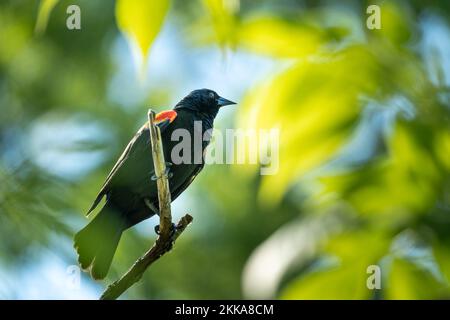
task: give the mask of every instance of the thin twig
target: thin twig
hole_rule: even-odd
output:
[[[136,261],[133,265],[120,279],[109,285],[100,298],[102,300],[111,300],[117,298],[135,283],[141,279],[143,274],[147,268],[167,252],[171,250],[173,243],[194,219],[188,214],[181,218],[177,225],[175,234],[171,235],[172,218],[171,215],[171,198],[168,178],[166,174],[166,166],[164,158],[161,134],[159,128],[154,124],[155,116],[153,111],[149,110],[148,114],[150,138],[152,150],[152,155],[157,182],[159,206],[160,210],[160,233],[151,249]]]
[[[121,278],[110,285],[107,288],[100,298],[102,300],[113,300],[118,298],[118,297],[135,283],[139,281],[146,269],[156,261],[169,250],[171,243],[168,243],[161,240],[161,237],[158,237],[152,248],[136,261],[133,265]],[[173,237],[175,241],[188,225],[192,222],[193,218],[187,213],[185,216],[181,218],[177,225],[177,229],[175,234]]]

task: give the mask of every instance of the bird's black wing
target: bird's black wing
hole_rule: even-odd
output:
[[[205,152],[209,143],[208,141],[204,147],[202,155],[202,162],[196,166],[191,174],[187,180],[185,181],[177,188],[171,192],[171,199],[172,201],[176,199],[194,180],[204,167],[205,161]]]
[[[199,173],[200,173],[204,166],[204,163],[202,163],[197,166],[190,177],[182,184],[175,190],[171,192],[171,199],[172,201],[176,199],[194,180]]]
[[[146,144],[146,142],[149,138],[148,124],[146,122],[139,130],[131,140],[128,144],[123,152],[109,173],[96,198],[86,214],[87,215],[93,211],[100,202],[104,196],[108,193],[111,182],[113,178],[118,172],[128,158],[141,146]],[[161,133],[165,132],[164,131],[173,120],[168,119],[164,119],[157,124],[160,129]],[[151,159],[148,160],[151,161]]]

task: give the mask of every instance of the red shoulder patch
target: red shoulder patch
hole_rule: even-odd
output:
[[[169,110],[167,111],[163,111],[155,115],[155,123],[159,123],[168,119],[171,124],[173,121],[177,116],[177,112],[173,110]]]

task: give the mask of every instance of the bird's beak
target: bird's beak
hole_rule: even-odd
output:
[[[222,107],[228,105],[236,104],[236,103],[226,99],[222,97],[220,97],[217,99],[217,103],[219,107]]]

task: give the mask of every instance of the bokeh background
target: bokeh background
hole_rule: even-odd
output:
[[[371,1],[239,0],[43,1],[17,0],[0,2],[0,299],[97,299],[107,284],[119,277],[154,242],[156,218],[124,233],[107,280],[97,283],[82,273],[79,287],[72,283],[77,258],[72,247],[72,235],[88,222],[84,215],[114,162],[136,130],[145,122],[147,109],[167,110],[191,90],[205,87],[239,103],[219,113],[216,128],[280,128],[280,169],[276,175],[261,176],[258,165],[209,165],[186,192],[173,203],[174,219],[190,212],[195,220],[170,252],[148,270],[140,283],[132,287],[122,298],[155,299],[226,299],[252,298],[311,299],[417,299],[450,298],[450,119],[450,1]],[[381,30],[369,30],[366,26],[367,6],[374,3],[381,7]],[[81,31],[66,28],[67,7],[73,3],[81,8]],[[381,290],[369,290],[366,285],[368,265],[381,267]]]

